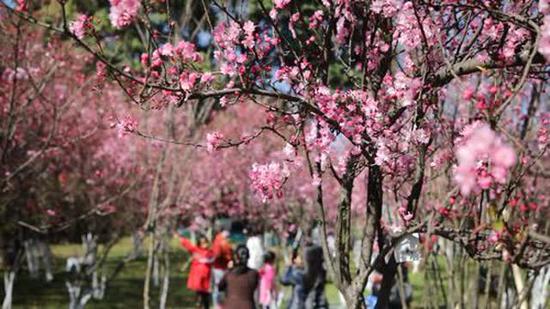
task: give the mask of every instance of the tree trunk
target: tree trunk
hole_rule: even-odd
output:
[[[11,270],[12,271],[5,271],[4,274],[4,292],[5,294],[2,306],[2,309],[11,309],[12,307],[12,301],[13,289],[15,278],[15,271]]]
[[[76,282],[75,284],[69,283],[71,282],[66,281],[66,284],[69,295],[70,296],[69,309],[84,309],[89,300],[92,298],[93,291],[88,291],[84,293],[83,292],[80,282]]]
[[[343,294],[345,299],[346,304],[346,308],[358,309],[365,308],[365,302],[362,293],[362,291],[357,291],[352,288],[351,287],[348,291]]]
[[[37,278],[38,276],[39,270],[39,266],[37,254],[37,242],[36,240],[31,238],[24,241],[25,255],[25,256],[27,263],[28,270],[30,274],[31,278]]]
[[[548,291],[548,287],[550,283],[550,266],[546,266],[541,268],[534,282],[533,287],[531,291],[531,305],[533,309],[540,309],[547,308],[545,306],[549,299]]]
[[[389,302],[390,294],[392,287],[395,282],[395,278],[397,270],[397,264],[392,254],[389,260],[384,266],[383,269],[383,277],[376,307],[378,309],[384,309],[389,308]]]
[[[481,265],[477,264],[474,266],[475,270],[473,278],[471,279],[472,281],[470,290],[471,292],[471,299],[469,303],[471,308],[478,308],[479,302],[479,292],[480,288],[479,283],[481,275]]]
[[[514,280],[516,287],[517,295],[518,299],[522,302],[519,305],[520,309],[527,309],[529,308],[527,299],[524,296],[525,292],[525,285],[519,268],[520,267],[515,264],[513,265],[512,266],[512,272]]]
[[[148,250],[148,256],[146,274],[143,293],[144,309],[149,309],[150,307],[150,284],[153,266],[154,251],[155,243],[155,236],[152,232],[150,237],[151,237]]]
[[[160,304],[159,308],[161,309],[165,309],[166,307],[168,292],[169,288],[170,274],[170,258],[168,250],[168,246],[165,239],[163,239],[163,261],[162,270],[163,276],[161,289]]]
[[[52,263],[51,252],[48,242],[43,241],[45,242],[41,242],[41,252],[42,260],[45,272],[46,282],[51,282],[53,279]]]
[[[160,269],[160,263],[158,254],[154,254],[153,257],[153,268],[152,272],[153,282],[154,287],[158,287],[160,283],[160,279],[159,278],[160,276],[159,271],[160,273],[159,267]]]

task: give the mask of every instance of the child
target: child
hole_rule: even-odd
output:
[[[209,308],[211,271],[212,264],[214,259],[214,255],[212,251],[209,247],[208,239],[204,236],[199,236],[197,245],[192,244],[192,242],[176,233],[175,235],[179,237],[181,245],[192,255],[192,261],[190,266],[190,270],[187,283],[187,288],[197,293],[201,308],[207,309]]]
[[[259,301],[263,309],[272,309],[276,308],[276,291],[275,287],[276,269],[274,264],[275,262],[275,255],[272,251],[268,251],[264,256],[264,265],[259,269],[260,278]]]

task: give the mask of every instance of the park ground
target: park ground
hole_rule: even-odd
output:
[[[16,280],[14,290],[14,308],[40,309],[45,308],[67,308],[69,299],[65,284],[66,275],[65,268],[65,262],[68,257],[81,255],[82,248],[80,244],[59,244],[50,246],[54,257],[54,278],[52,282],[46,283],[43,276],[39,278],[30,278],[25,270],[21,271]],[[147,261],[146,255],[127,263],[117,277],[108,284],[104,299],[100,300],[91,300],[86,307],[92,309],[107,308],[143,308],[142,296],[145,270]],[[174,238],[171,244],[171,274],[167,308],[194,308],[193,294],[185,288],[187,274],[184,269],[188,256],[178,245]],[[131,238],[123,238],[112,248],[104,266],[103,271],[110,275],[121,260],[132,250]],[[329,283],[326,289],[327,296],[332,308],[346,308],[341,302],[335,286]],[[410,275],[410,277],[414,292],[414,303],[420,303],[418,299],[422,294],[422,273]],[[152,299],[157,302],[160,288],[152,287]],[[288,296],[291,292],[287,291],[284,295]],[[103,248],[100,245],[100,253]]]

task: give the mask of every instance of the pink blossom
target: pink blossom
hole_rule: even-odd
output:
[[[152,68],[156,68],[161,66],[163,61],[161,57],[160,51],[158,49],[154,51],[153,50],[151,61],[151,66]]]
[[[318,174],[314,174],[312,180],[311,185],[314,187],[318,187],[320,186],[322,182],[322,178],[321,177],[320,178]]]
[[[116,206],[110,203],[105,203],[107,204],[102,204],[97,207],[99,211],[100,210],[102,214],[103,215],[110,214],[116,212]]]
[[[395,16],[399,9],[402,5],[402,1],[398,0],[376,0],[371,3],[371,8],[370,6],[371,11],[372,11],[379,14],[382,13],[386,18],[390,18],[394,16]]]
[[[430,139],[430,134],[426,129],[422,129],[422,128],[414,131],[413,134],[415,141],[420,144],[428,144]]]
[[[200,82],[202,84],[207,84],[211,83],[214,79],[214,75],[213,74],[209,72],[206,72],[201,75]]]
[[[274,8],[272,8],[269,13],[269,17],[273,20],[276,20],[277,18],[278,13],[276,9]]]
[[[464,90],[463,97],[464,100],[471,100],[473,97],[475,93],[475,89],[474,91],[473,87],[469,87]]]
[[[402,219],[407,223],[411,221],[413,219],[414,215],[410,212],[409,212],[405,206],[401,206],[403,207],[399,207],[398,211]]]
[[[242,42],[243,45],[248,48],[251,49],[253,48],[255,44],[254,39],[254,32],[256,27],[252,21],[248,21],[244,23],[243,29],[245,34],[245,38]]]
[[[274,198],[275,197],[279,198],[282,197],[282,187],[286,179],[290,175],[286,165],[275,162],[272,162],[268,164],[262,164],[254,163],[249,174],[251,181],[251,185],[254,191],[256,192],[263,202]]]
[[[476,122],[464,128],[462,134],[463,138],[459,140],[459,146],[456,151],[458,165],[455,169],[454,174],[454,180],[458,184],[463,195],[468,195],[473,191],[478,191],[481,189],[489,189],[495,182],[500,183],[504,183],[509,170],[516,162],[516,155],[512,147],[504,143],[500,137],[485,123]]]
[[[542,14],[546,15],[550,14],[550,0],[540,0],[539,3],[539,12]]]
[[[294,26],[297,21],[298,21],[300,17],[300,13],[298,12],[293,14],[292,14],[289,21],[289,29],[291,33],[293,38],[296,38],[297,36]]]
[[[290,2],[290,0],[273,0],[273,2],[275,6],[275,8],[280,9],[284,9]]]
[[[323,11],[321,10],[316,10],[313,15],[309,18],[309,23],[310,21],[309,27],[310,29],[314,29],[318,27],[321,22],[323,21],[324,15]]]
[[[538,147],[541,151],[542,150],[548,145],[549,136],[548,129],[544,127],[540,127],[537,133],[537,137]]]
[[[179,55],[184,61],[190,61],[197,62],[202,60],[202,57],[196,50],[195,44],[185,41],[179,41],[175,48],[175,53]]]
[[[345,23],[346,19],[342,15],[338,20],[336,24],[336,41],[340,44],[341,44],[345,43],[347,38],[349,35],[349,31],[348,27],[346,27]]]
[[[219,147],[223,141],[224,137],[222,133],[215,131],[217,132],[208,133],[206,137],[207,143],[207,151],[211,153],[215,150],[219,148]]]
[[[504,262],[509,263],[512,261],[512,254],[506,249],[504,249],[502,253],[502,258]]]
[[[513,166],[515,164],[516,160],[516,155],[514,151],[511,147],[497,147],[491,154],[491,158],[493,162],[496,166],[509,167]]]
[[[103,82],[107,76],[107,68],[106,64],[100,61],[99,61],[97,62],[96,63],[96,77],[99,83]]]
[[[286,143],[285,148],[284,146],[283,152],[289,160],[294,160],[296,156],[296,148],[292,145],[290,143]]]
[[[142,3],[138,0],[110,0],[111,6],[109,16],[111,23],[114,27],[120,29],[125,27],[129,25],[134,20],[138,13]]]
[[[82,40],[84,37],[86,33],[87,27],[89,27],[89,17],[83,14],[79,14],[75,20],[69,23],[69,31],[77,37],[78,39]]]
[[[547,62],[550,62],[550,12],[548,12],[546,16],[545,16],[543,20],[543,24],[540,29],[541,33],[540,42],[539,41],[538,51],[545,57]]]
[[[17,5],[15,9],[16,11],[21,12],[26,12],[28,8],[27,9],[26,1],[24,0],[16,0]]]
[[[488,238],[487,239],[489,242],[494,244],[495,243],[499,241],[500,237],[500,233],[496,231],[492,230],[491,231]]]
[[[168,43],[164,44],[158,49],[160,55],[167,57],[173,57],[175,54],[175,49],[172,44]]]
[[[181,73],[179,78],[180,86],[182,90],[187,91],[191,90],[194,86],[199,76],[197,73],[193,72],[189,73],[188,71],[185,71]]]
[[[245,35],[253,35],[254,32],[256,27],[252,21],[249,20],[245,22],[243,26],[243,29],[245,33]]]
[[[123,136],[129,133],[131,133],[136,132],[138,127],[138,123],[136,119],[130,115],[128,115],[122,119],[117,125],[119,129],[119,136]]]
[[[388,86],[387,89],[387,94],[391,96],[400,100],[402,106],[408,106],[414,103],[415,97],[417,93],[422,87],[422,81],[418,78],[414,78],[408,77],[405,73],[401,72],[397,72],[393,78],[388,74],[384,80],[384,84]]]
[[[418,20],[416,19],[412,3],[409,1],[403,5],[396,18],[397,19],[396,26],[397,31],[394,34],[394,39],[398,39],[398,42],[402,44],[406,50],[410,50],[416,48],[422,41],[422,33],[418,24]],[[426,31],[428,29],[427,24],[422,25]]]
[[[2,75],[3,80],[12,82],[17,79],[18,80],[24,80],[28,79],[29,76],[26,70],[20,67],[19,66],[15,72],[12,68],[7,67],[4,71]]]
[[[148,67],[149,61],[149,55],[146,53],[142,53],[140,57],[140,62],[143,68],[144,68]]]
[[[514,57],[516,48],[525,42],[529,37],[529,31],[520,27],[513,26],[508,32],[501,54],[505,59],[510,60]]]

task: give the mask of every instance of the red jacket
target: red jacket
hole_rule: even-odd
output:
[[[212,250],[208,248],[201,248],[193,244],[187,239],[183,237],[180,237],[180,242],[182,246],[192,254],[192,259],[187,284],[187,288],[196,292],[210,292],[211,268],[214,257]]]
[[[225,270],[228,268],[228,264],[232,259],[232,247],[231,245],[223,233],[218,233],[213,241],[212,250],[215,258],[213,266],[214,268],[219,269]]]

